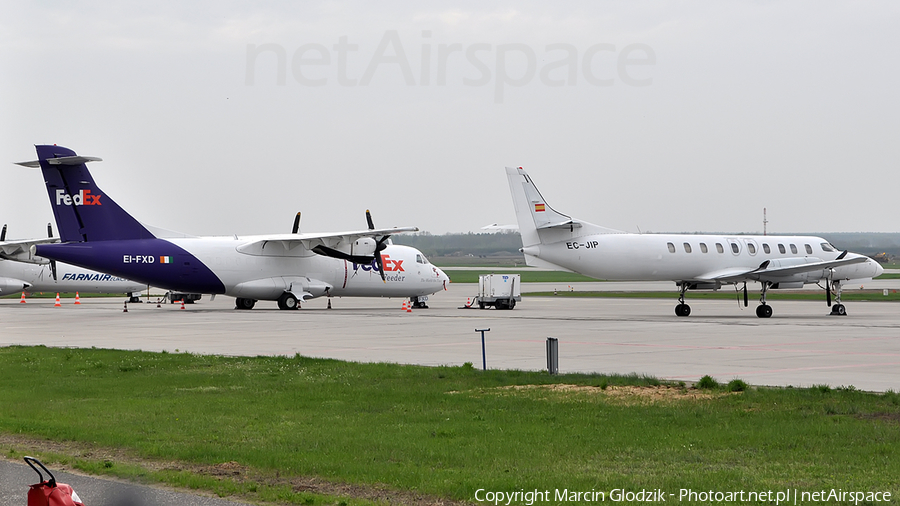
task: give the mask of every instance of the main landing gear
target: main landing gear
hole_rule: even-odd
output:
[[[685,317],[691,315],[691,310],[690,306],[685,303],[684,299],[685,293],[688,288],[688,283],[681,283],[681,289],[680,294],[678,299],[679,303],[675,308],[675,314],[680,317]]]
[[[771,306],[767,305],[766,298],[767,291],[772,285],[770,282],[764,281],[762,285],[760,301],[760,305],[756,309],[756,313],[757,317],[762,318],[770,318],[773,313]]]
[[[279,298],[277,302],[279,309],[284,310],[293,310],[298,309],[298,299],[292,294],[288,292],[284,292]]]
[[[842,284],[838,279],[837,281],[831,281],[825,288],[827,295],[827,302],[832,308],[831,313],[829,314],[836,316],[845,316],[847,315],[845,306],[841,302]],[[831,304],[832,296],[832,291],[834,294],[834,305]]]
[[[255,299],[243,298],[235,298],[235,309],[244,310],[249,310],[254,308],[256,301]]]

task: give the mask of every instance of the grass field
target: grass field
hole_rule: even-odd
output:
[[[65,464],[88,472],[203,489],[222,495],[280,504],[423,504],[444,500],[476,503],[476,491],[580,490],[594,491],[660,489],[673,494],[684,488],[706,491],[827,490],[900,492],[896,477],[900,471],[900,394],[871,394],[851,388],[749,388],[738,379],[717,388],[705,377],[702,389],[663,384],[650,378],[591,375],[552,376],[535,372],[491,370],[484,372],[470,367],[429,367],[353,363],[297,357],[229,357],[87,349],[50,349],[42,347],[0,347],[0,442],[8,459],[32,452],[51,465]]]

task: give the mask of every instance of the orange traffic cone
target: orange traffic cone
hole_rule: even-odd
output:
[[[471,307],[471,298],[467,298],[466,308],[467,307]]]
[[[23,290],[20,301],[21,304],[25,304],[26,302],[25,296],[25,292]]]
[[[124,307],[123,312],[126,313],[128,312],[127,305],[127,299],[124,303]]]
[[[406,312],[407,312],[411,313],[412,311],[411,309],[412,305],[411,303],[407,303],[406,306]]]
[[[407,302],[408,301],[404,300],[402,306],[402,311],[407,311],[408,309]]]
[[[74,304],[81,304],[80,301],[79,292],[76,291],[76,295]]]
[[[57,293],[56,296],[55,303],[54,307],[59,307],[61,306],[59,293]]]
[[[185,308],[185,304],[183,298],[181,301],[181,308],[179,309],[184,310]]]

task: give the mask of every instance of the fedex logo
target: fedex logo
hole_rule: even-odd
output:
[[[397,272],[395,271],[406,272],[402,266],[403,260],[396,260],[390,259],[389,255],[382,255],[383,264],[385,272]],[[377,264],[374,259],[371,264],[364,265],[355,263],[353,265],[354,272],[360,268],[364,271],[373,271],[378,272]]]
[[[77,206],[88,205],[103,205],[100,201],[101,195],[92,195],[90,190],[81,190],[73,196],[65,193],[65,190],[61,189],[56,189],[56,205],[65,205],[69,206],[73,205]]]

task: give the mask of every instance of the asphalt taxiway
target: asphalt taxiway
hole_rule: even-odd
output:
[[[670,300],[548,297],[526,297],[513,311],[460,309],[475,292],[475,284],[451,284],[449,290],[430,297],[430,309],[401,310],[402,299],[334,298],[333,309],[326,309],[327,299],[312,300],[297,311],[278,311],[274,302],[259,302],[253,311],[232,310],[234,299],[222,296],[190,305],[129,304],[125,313],[122,299],[83,298],[80,306],[65,298],[60,308],[51,300],[29,299],[25,305],[11,299],[0,301],[0,347],[12,344],[130,349],[233,355],[301,355],[367,362],[389,362],[429,365],[460,365],[466,362],[482,367],[481,339],[474,329],[491,328],[486,334],[486,360],[488,368],[546,369],[545,338],[559,338],[559,372],[637,373],[673,380],[695,381],[706,374],[725,382],[737,377],[755,385],[804,386],[818,385],[849,386],[872,391],[900,390],[900,304],[885,302],[847,302],[848,317],[830,316],[824,301],[808,302],[773,301],[774,315],[769,319],[756,318],[753,299],[749,308],[740,307],[737,300],[689,300],[694,311],[687,319],[674,316],[675,292]],[[607,283],[573,284],[575,290],[595,289],[589,285],[615,286]],[[525,284],[523,291],[544,290],[547,286]]]

